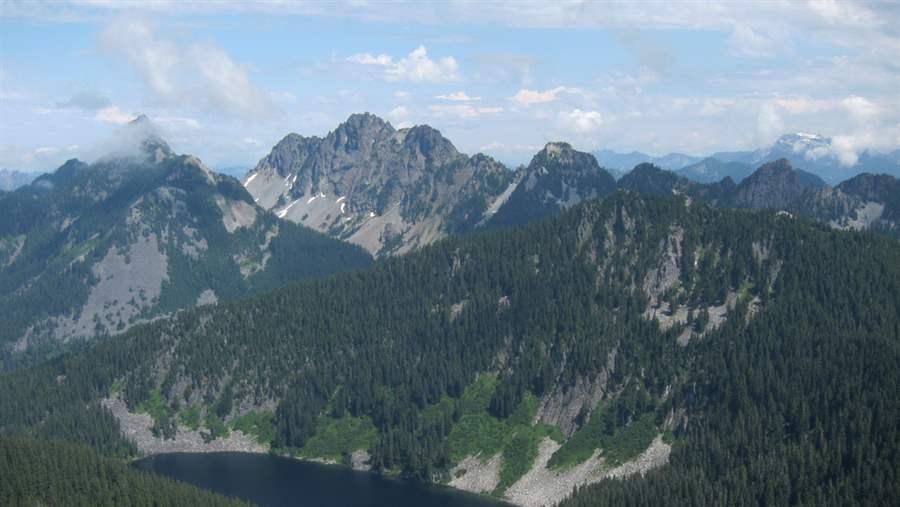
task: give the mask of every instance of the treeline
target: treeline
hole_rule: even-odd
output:
[[[204,491],[198,488],[154,475],[132,469],[118,461],[102,458],[89,448],[62,442],[49,442],[0,436],[0,505],[9,506],[56,505],[93,507],[152,506],[240,507],[249,504]]]

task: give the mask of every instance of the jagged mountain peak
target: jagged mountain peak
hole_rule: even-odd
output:
[[[404,146],[430,158],[439,158],[447,160],[461,155],[449,139],[443,136],[440,131],[427,125],[417,125],[405,130],[402,141]]]
[[[592,154],[576,150],[569,143],[563,142],[548,142],[544,148],[535,155],[529,165],[533,169],[539,169],[543,171],[552,171],[560,169],[571,170],[582,172],[596,172],[602,170],[599,165],[596,159]]]
[[[374,114],[367,112],[361,113],[352,113],[338,128],[344,127],[363,128],[370,126],[375,126],[381,128],[387,126],[391,126],[389,122]]]
[[[425,124],[397,130],[388,122],[369,112],[352,115],[323,138],[288,135],[261,160],[244,181],[244,185],[261,206],[275,211],[278,216],[358,244],[379,255],[402,252],[427,244],[451,232],[466,229],[484,218],[484,214],[510,183],[513,176],[503,165],[488,157],[469,157],[460,153],[440,131]]]
[[[356,113],[351,115],[325,138],[333,145],[348,150],[368,149],[373,145],[390,137],[395,131],[390,123],[371,113]]]
[[[490,219],[487,226],[499,228],[517,225],[550,216],[583,201],[602,197],[614,191],[616,187],[616,182],[612,175],[602,168],[592,154],[576,150],[570,144],[563,142],[550,142],[534,156],[528,166],[519,170],[519,180],[509,197]]]

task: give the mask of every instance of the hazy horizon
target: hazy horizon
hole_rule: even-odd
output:
[[[879,2],[654,3],[586,2],[448,2],[425,5],[407,2],[291,3],[75,1],[49,2],[3,0],[0,25],[0,168],[49,171],[68,158],[88,156],[123,123],[143,112],[154,119],[176,151],[195,154],[212,167],[251,166],[288,132],[323,136],[354,112],[372,112],[400,127],[426,123],[438,129],[464,153],[484,152],[510,165],[525,162],[548,141],[567,141],[580,150],[638,151],[654,155],[678,152],[694,155],[761,147],[785,133],[807,131],[834,138],[832,154],[849,163],[863,150],[892,151],[900,147],[900,71],[895,59],[900,52],[900,6]]]

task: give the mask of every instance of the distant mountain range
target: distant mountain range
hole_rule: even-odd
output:
[[[437,130],[425,125],[400,130],[372,114],[355,114],[323,138],[288,134],[241,182],[209,170],[197,157],[175,154],[144,116],[125,127],[110,154],[91,164],[73,160],[17,190],[0,194],[0,238],[0,346],[8,353],[42,354],[72,339],[119,333],[133,325],[189,306],[233,299],[297,279],[367,264],[371,258],[403,254],[452,235],[515,226],[550,217],[579,203],[623,191],[654,195],[680,194],[718,207],[780,210],[846,229],[870,229],[900,238],[900,186],[894,176],[863,174],[835,186],[784,158],[744,171],[750,162],[703,160],[706,179],[723,178],[708,184],[685,177],[688,166],[675,173],[644,162],[617,180],[591,154],[575,150],[568,143],[548,143],[527,165],[512,171],[487,155],[463,155]],[[756,160],[764,155],[732,155],[731,159]]]
[[[752,173],[754,169],[765,163],[781,159],[789,160],[793,166],[818,176],[831,185],[862,173],[887,174],[900,178],[900,149],[886,154],[863,150],[856,163],[851,166],[844,166],[832,148],[832,139],[815,134],[799,132],[782,136],[771,146],[748,151],[718,152],[705,157],[695,157],[678,153],[657,157],[638,152],[623,154],[608,150],[593,152],[602,166],[625,172],[642,163],[651,163],[661,168],[677,172],[691,180],[703,183],[711,183],[729,177],[737,183]]]
[[[40,175],[41,173],[25,172],[7,169],[0,169],[0,191],[11,191],[26,185],[30,183]]]
[[[615,159],[613,152],[601,152],[602,161],[565,143],[548,143],[528,164],[513,171],[486,155],[462,155],[440,132],[426,125],[397,130],[381,118],[368,114],[355,114],[323,138],[288,134],[246,176],[243,183],[259,205],[273,211],[278,216],[363,247],[376,256],[401,254],[456,233],[518,225],[552,215],[588,199],[601,198],[619,189],[659,195],[681,193],[719,206],[787,210],[841,226],[860,228],[876,227],[894,235],[896,228],[895,218],[883,195],[871,202],[841,186],[831,188],[809,165],[793,162],[804,145],[811,152],[826,146],[826,139],[804,134],[784,137],[770,149],[726,154],[700,160],[686,155],[674,154],[639,163],[618,179],[601,162],[632,163],[644,155],[634,152]],[[892,188],[897,179],[890,177],[880,182]],[[678,171],[668,171],[659,164],[667,164]]]
[[[627,153],[621,153],[610,150],[604,149],[592,152],[599,164],[605,168],[625,173],[641,163],[652,163],[658,166],[666,169],[675,171],[685,167],[699,162],[702,158],[680,153],[672,153],[662,156],[653,156],[638,151],[634,151]]]

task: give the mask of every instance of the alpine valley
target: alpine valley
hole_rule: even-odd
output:
[[[526,165],[512,171],[487,155],[463,155],[438,131],[425,125],[398,129],[372,114],[355,114],[323,138],[287,134],[241,181],[211,171],[195,156],[174,154],[145,116],[127,125],[109,154],[89,164],[73,160],[17,191],[0,194],[0,311],[6,371],[0,374],[0,478],[0,504],[49,503],[55,490],[81,494],[78,485],[51,478],[76,476],[79,469],[101,470],[84,502],[115,504],[116,487],[163,503],[226,504],[226,500],[125,468],[121,460],[165,452],[261,451],[458,488],[519,505],[888,505],[900,495],[900,182],[875,168],[832,186],[796,159],[759,160],[746,175],[699,182],[644,161],[616,180],[593,156],[562,142],[549,143]]]

